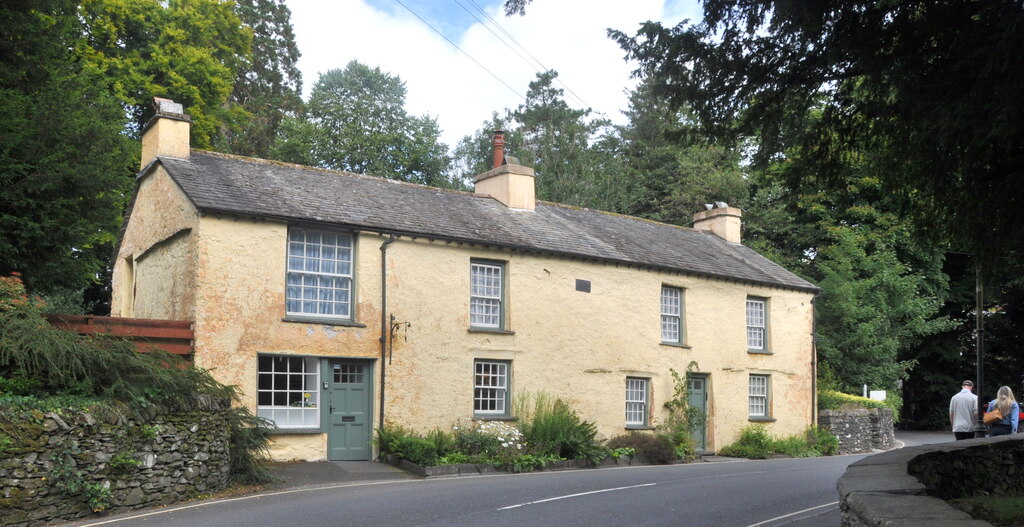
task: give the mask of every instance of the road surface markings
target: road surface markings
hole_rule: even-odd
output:
[[[183,511],[191,509],[217,505],[239,501],[258,500],[262,498],[297,493],[306,493],[343,488],[382,485],[401,483],[419,483],[423,480],[398,480],[394,481],[365,482],[329,485],[260,493],[231,498],[215,498],[198,503],[178,506],[173,505],[168,508],[156,510],[149,512],[127,513],[122,517],[112,518],[78,525],[78,527],[93,527],[118,523],[146,517],[155,516]]]
[[[657,484],[655,483],[644,484],[604,489],[567,495],[532,501],[504,507],[497,509],[498,510],[505,510],[512,509],[524,506],[548,502],[560,500],[601,493],[644,487],[655,486]]]
[[[782,519],[801,514],[827,507],[836,506],[840,502],[837,501],[805,509],[784,515],[773,518],[757,523],[746,526],[748,527],[759,527]]]

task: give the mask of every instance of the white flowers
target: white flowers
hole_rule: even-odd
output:
[[[461,419],[454,424],[451,430],[455,431],[464,430],[470,432],[475,432],[494,437],[500,444],[502,449],[517,451],[523,449],[523,435],[516,426],[499,421],[485,421],[461,420]]]

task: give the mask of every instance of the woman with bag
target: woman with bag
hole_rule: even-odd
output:
[[[1001,386],[997,393],[997,398],[990,402],[988,406],[989,412],[999,411],[1003,418],[991,424],[991,429],[990,436],[995,436],[1006,435],[1017,432],[1019,418],[1020,408],[1014,397],[1011,389],[1007,386]]]

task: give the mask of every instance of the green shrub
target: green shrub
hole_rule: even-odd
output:
[[[746,458],[751,459],[766,459],[770,454],[767,450],[759,449],[745,445],[736,443],[724,446],[719,450],[718,454],[722,456]]]
[[[437,452],[438,456],[445,456],[455,451],[457,446],[454,434],[448,431],[439,429],[435,429],[428,433],[426,439],[430,441],[434,446],[435,451]]]
[[[771,452],[772,439],[765,428],[761,425],[753,424],[742,429],[739,440],[735,443],[731,445],[726,445],[719,450],[719,454],[724,456],[741,457],[756,459],[764,459],[768,457]]]
[[[819,453],[809,445],[806,437],[794,436],[788,436],[779,438],[773,440],[769,448],[771,453],[787,455],[793,457],[816,457]]]
[[[427,439],[413,436],[403,436],[397,442],[397,455],[410,462],[425,467],[438,465],[438,457],[434,443]]]
[[[790,436],[779,438],[773,438],[762,425],[755,424],[744,428],[741,432],[739,440],[735,444],[723,446],[719,451],[719,455],[757,459],[764,459],[773,454],[779,454],[795,457],[809,457],[821,455],[834,455],[838,450],[838,440],[827,430],[816,427],[809,427],[802,436]]]
[[[134,458],[134,452],[119,452],[111,458],[107,464],[112,473],[127,473],[136,467],[140,466],[142,463]]]
[[[894,421],[899,421],[902,404],[902,398],[894,392],[888,392],[886,401],[880,401],[855,395],[848,394],[832,390],[819,390],[818,395],[818,409],[823,410],[866,409],[877,408],[875,409],[888,408],[893,409],[893,417]]]
[[[557,398],[552,404],[535,407],[531,421],[522,425],[524,440],[534,454],[545,456],[556,456],[561,458],[582,460],[592,464],[597,464],[607,455],[607,451],[596,441],[596,427],[594,423],[583,421],[575,411],[563,400]]]
[[[442,465],[463,464],[472,462],[472,457],[457,451],[454,452],[451,452],[444,456],[439,457],[438,464]]]
[[[53,327],[42,315],[42,302],[29,298],[17,276],[0,277],[0,378],[9,380],[0,389],[6,402],[18,402],[39,408],[60,407],[76,398],[81,400],[100,399],[108,406],[115,404],[138,417],[144,417],[143,410],[154,405],[173,411],[187,411],[204,408],[209,401],[239,402],[237,388],[220,384],[208,372],[165,352],[154,349],[147,353],[137,353],[134,344],[124,339],[101,335],[86,337]],[[270,476],[262,467],[271,428],[268,421],[256,417],[246,408],[235,406],[229,411],[231,475],[235,481],[266,482]],[[21,411],[0,403],[2,422],[10,411]],[[30,389],[32,397],[15,398]],[[103,491],[95,490],[96,499],[102,498]]]
[[[513,458],[510,462],[507,468],[515,473],[531,472],[542,467],[550,460],[554,460],[553,458],[542,456],[538,456],[530,454],[522,454]]]
[[[398,443],[400,439],[414,434],[403,426],[389,423],[376,429],[376,438],[374,439],[381,453],[386,454],[398,455]]]
[[[839,443],[838,438],[827,429],[815,426],[808,427],[806,435],[808,445],[817,452],[818,455],[825,455],[829,456],[838,454],[839,450]]]
[[[0,394],[4,394],[26,396],[36,395],[43,391],[43,383],[36,379],[28,379],[24,377],[18,377],[10,378],[0,377]]]
[[[632,456],[636,455],[636,449],[632,447],[617,447],[610,450],[610,456],[616,459],[625,456]]]
[[[677,460],[676,449],[674,444],[669,436],[665,434],[655,434],[634,432],[613,437],[605,445],[613,451],[631,449],[638,455],[645,457],[650,462],[660,464],[672,464]]]
[[[491,435],[479,430],[476,426],[470,425],[466,426],[459,426],[454,430],[456,447],[457,451],[472,457],[487,458],[494,456],[501,447],[501,441],[497,436]]]
[[[260,484],[272,482],[274,478],[266,467],[264,462],[268,457],[268,449],[272,433],[275,427],[269,420],[252,414],[246,407],[233,406],[225,412],[230,430],[229,450],[230,460],[230,476],[232,481],[243,484]]]

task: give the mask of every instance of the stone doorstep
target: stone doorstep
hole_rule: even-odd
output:
[[[946,527],[958,526],[963,527],[993,527],[990,523],[974,519],[966,513],[954,508],[941,499],[928,496],[896,495],[883,492],[853,492],[846,497],[843,509],[849,509],[869,525],[892,527],[901,526],[909,527],[913,526]]]

